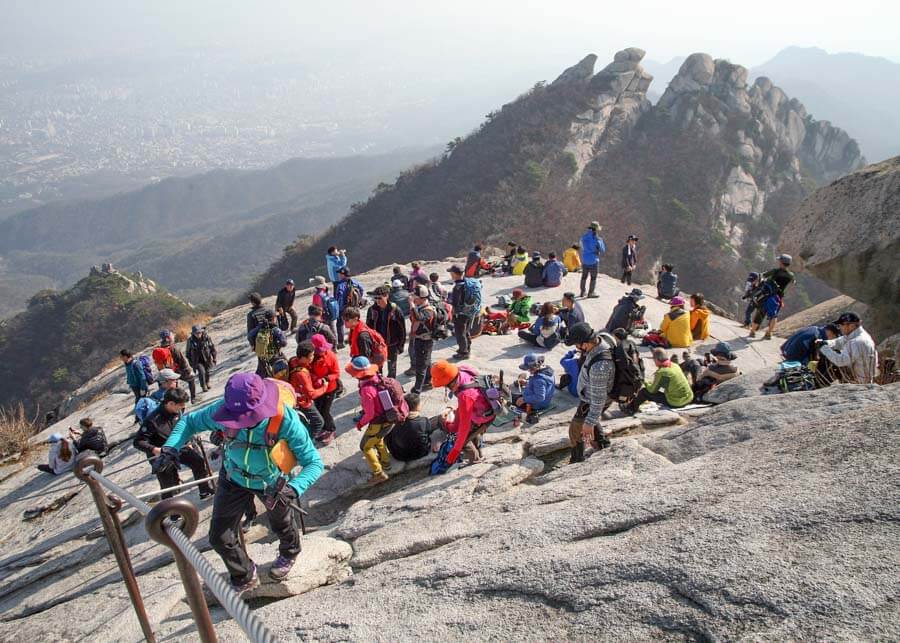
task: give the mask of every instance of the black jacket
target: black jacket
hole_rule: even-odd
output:
[[[622,254],[621,267],[623,268],[635,267],[637,262],[637,253],[636,246],[633,250],[627,243],[622,250]]]
[[[144,421],[133,441],[133,446],[146,454],[148,458],[153,456],[153,447],[159,448],[163,446],[180,418],[180,414],[170,414],[166,412],[162,402]]]
[[[393,457],[401,461],[411,461],[424,457],[430,453],[430,439],[432,428],[430,419],[416,414],[395,426],[385,438],[385,445]]]
[[[252,307],[247,314],[247,333],[249,334],[252,330],[265,321],[265,309],[262,305],[258,307]]]
[[[524,270],[525,286],[529,288],[537,288],[543,286],[543,270],[544,266],[542,262],[531,260],[526,266]]]
[[[606,331],[612,333],[615,329],[620,328],[628,330],[631,322],[631,312],[637,308],[637,303],[630,297],[626,297],[621,298],[614,308],[606,325]]]
[[[304,341],[309,340],[316,334],[322,335],[332,346],[336,345],[337,340],[329,325],[321,321],[308,319],[299,324],[296,332],[298,344]]]
[[[198,340],[193,334],[188,338],[186,345],[186,356],[190,364],[195,368],[200,364],[207,368],[213,366],[217,360],[217,352],[214,344],[208,334],[205,331]]]
[[[296,294],[296,289],[289,291],[284,287],[277,293],[276,300],[276,309],[280,308],[286,311],[293,308]]]
[[[366,318],[366,326],[375,330],[382,336],[389,347],[404,346],[406,339],[406,328],[405,319],[401,310],[397,305],[389,302],[387,307],[383,309],[374,304],[368,308]]]

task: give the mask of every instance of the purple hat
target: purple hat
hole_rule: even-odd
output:
[[[273,381],[265,380],[254,373],[239,373],[230,377],[225,387],[224,402],[213,414],[213,420],[226,429],[242,429],[254,426],[267,418],[274,416],[277,410],[279,401],[279,394],[278,385]]]
[[[676,297],[671,298],[669,304],[670,302],[670,306],[683,306],[685,305],[685,301],[682,297],[678,296],[674,296]]]

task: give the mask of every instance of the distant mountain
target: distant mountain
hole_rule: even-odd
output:
[[[647,92],[647,97],[654,105],[659,99],[671,80],[676,76],[685,59],[685,56],[677,56],[665,63],[663,63],[653,60],[646,60],[642,61],[642,65],[647,72],[654,77],[653,82]]]
[[[869,161],[876,162],[900,154],[900,65],[883,58],[853,53],[831,54],[819,48],[788,47],[769,61],[751,70],[751,77],[766,76],[789,94],[803,101],[807,108],[819,118],[839,124],[855,138]]]
[[[173,327],[197,314],[195,309],[150,281],[137,275],[92,269],[89,275],[64,292],[42,291],[30,300],[27,310],[0,324],[0,406],[8,406],[23,402],[29,413],[50,411],[68,394],[116,358],[120,349],[146,346],[153,333],[164,327]]]

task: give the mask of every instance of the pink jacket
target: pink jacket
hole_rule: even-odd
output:
[[[372,386],[364,385],[370,378],[359,379],[359,392],[361,404],[363,411],[363,416],[356,425],[356,429],[360,430],[382,414],[381,404],[377,397],[378,393],[378,386]]]
[[[454,420],[446,425],[448,433],[456,433],[456,439],[453,448],[449,454],[447,460],[449,464],[453,464],[457,459],[473,428],[487,423],[493,420],[495,416],[490,402],[479,388],[471,388],[455,392],[458,402]],[[460,386],[473,382],[479,373],[473,369],[464,366],[459,369],[458,381]]]

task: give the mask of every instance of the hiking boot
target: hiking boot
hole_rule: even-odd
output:
[[[296,558],[290,558],[279,554],[271,566],[269,572],[270,577],[275,580],[281,580],[287,577],[295,563]]]
[[[323,431],[313,440],[319,443],[323,446],[327,446],[334,440],[335,436],[335,431]]]
[[[580,442],[571,449],[570,461],[569,462],[570,464],[584,462],[584,454],[585,446],[583,442]]]
[[[422,385],[421,392],[429,391],[434,389],[434,386],[430,383],[429,383]]]
[[[461,353],[457,352],[452,355],[450,359],[453,360],[464,360],[469,358],[471,354],[467,353]]]
[[[763,337],[764,340],[768,340],[772,339],[772,334],[768,332],[766,332]]]
[[[756,336],[756,332],[752,330],[749,333],[748,337],[751,338],[755,338]]]
[[[256,565],[253,564],[251,579],[241,584],[235,583],[233,579],[231,581],[231,586],[234,591],[240,595],[259,586],[260,583]]]
[[[595,293],[589,293],[587,296],[587,298],[599,298],[599,295]]]
[[[206,488],[201,487],[199,491],[199,497],[201,501],[214,495],[215,492],[210,488],[206,487]]]
[[[389,480],[388,474],[383,471],[379,472],[379,473],[371,475],[367,482],[367,486],[376,486],[385,482]]]
[[[525,421],[527,423],[532,425],[537,423],[538,422],[540,417],[539,415],[535,413],[531,413],[526,416]]]

